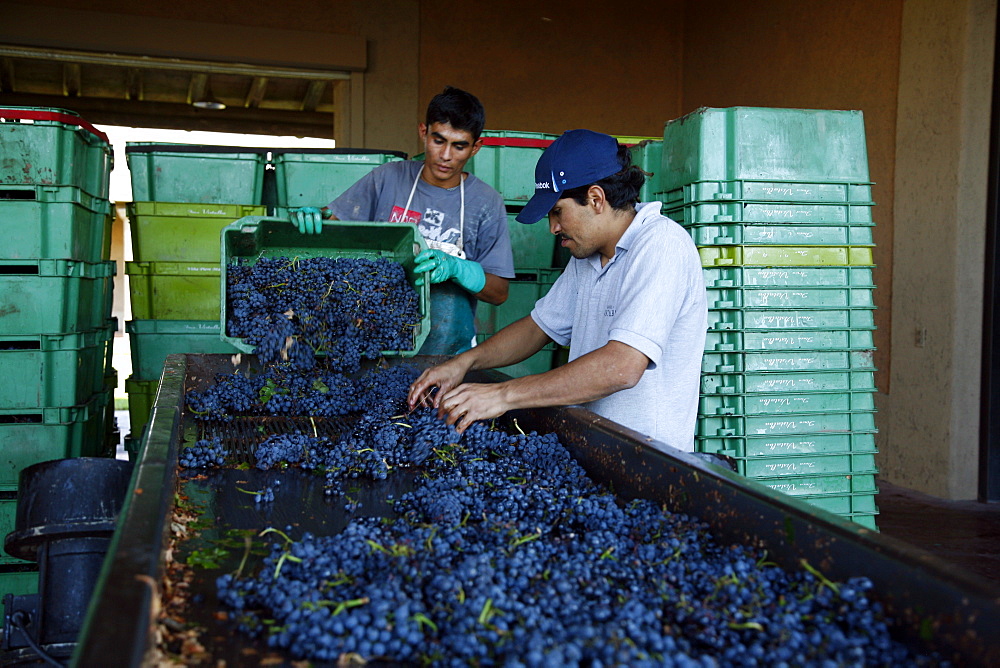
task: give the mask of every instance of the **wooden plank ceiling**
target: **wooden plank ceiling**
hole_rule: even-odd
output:
[[[0,105],[54,107],[77,111],[91,123],[179,129],[324,137],[333,138],[335,100],[339,86],[347,85],[348,74],[333,72],[310,72],[253,66],[66,51],[61,52],[0,45]],[[224,103],[225,109],[200,109],[193,104],[201,99]]]

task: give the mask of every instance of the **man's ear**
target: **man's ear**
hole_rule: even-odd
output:
[[[591,185],[587,194],[587,204],[593,208],[595,214],[599,214],[602,213],[607,203],[606,194],[600,186],[596,185]]]
[[[474,142],[470,155],[470,158],[478,153],[483,144],[483,139],[481,138]]]
[[[428,126],[422,122],[418,124],[418,135],[419,133],[421,143],[424,143],[426,140],[428,130]]]

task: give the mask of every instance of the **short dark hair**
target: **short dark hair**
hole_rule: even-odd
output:
[[[485,125],[485,109],[476,96],[463,90],[448,85],[442,93],[437,94],[429,103],[426,115],[426,123],[428,127],[435,123],[449,123],[454,129],[467,131],[472,135],[473,141],[477,141],[480,137]]]
[[[617,159],[622,168],[619,172],[599,180],[594,183],[565,190],[560,198],[571,198],[580,205],[586,204],[588,189],[595,184],[603,189],[608,202],[613,210],[626,211],[632,209],[639,200],[639,193],[645,182],[646,174],[642,169],[632,163],[631,153],[628,147],[619,143],[617,149]]]

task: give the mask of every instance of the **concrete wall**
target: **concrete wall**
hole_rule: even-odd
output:
[[[420,98],[424,103],[448,84],[470,90],[483,101],[487,114],[487,128],[555,133],[582,127],[617,135],[662,137],[664,121],[679,116],[683,1],[671,0],[655,3],[627,0],[610,5],[559,0],[541,4],[524,0],[487,3],[421,3]]]
[[[978,467],[981,336],[983,305],[983,249],[996,0],[970,0],[942,3],[932,0],[910,0],[904,5],[897,130],[896,217],[893,276],[894,283],[891,392],[884,403],[886,438],[879,463],[890,481],[946,498],[976,499]]]

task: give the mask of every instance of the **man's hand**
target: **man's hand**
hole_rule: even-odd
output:
[[[426,273],[431,283],[439,283],[452,279],[462,287],[473,294],[480,292],[486,286],[486,274],[479,263],[449,255],[438,249],[429,249],[422,252],[415,258],[416,264],[414,271],[421,274]],[[425,279],[423,275],[415,280],[417,285],[422,285]]]
[[[317,234],[321,232],[323,225],[323,218],[320,209],[313,207],[303,207],[289,210],[289,220],[296,225],[300,233],[307,234]]]
[[[438,415],[449,425],[454,425],[459,434],[463,432],[476,421],[498,417],[508,411],[511,407],[506,398],[507,383],[489,383],[485,384],[465,383],[448,392],[439,391],[435,398],[438,406]]]
[[[458,360],[458,358],[454,358],[442,364],[425,369],[411,386],[408,395],[408,406],[411,411],[417,406],[433,407],[437,408],[442,395],[460,384],[468,370],[468,365]],[[438,392],[433,392],[436,387]]]

